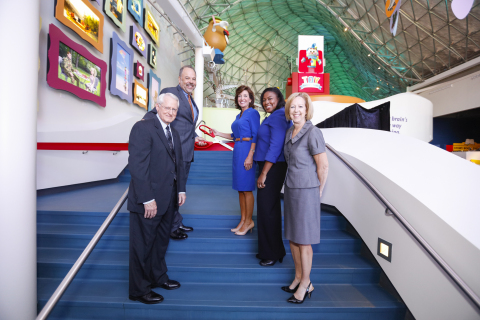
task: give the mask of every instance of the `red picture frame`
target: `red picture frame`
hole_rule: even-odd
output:
[[[49,24],[49,40],[47,72],[47,82],[52,88],[67,91],[82,99],[92,101],[103,107],[106,107],[106,100],[105,93],[107,86],[106,78],[107,70],[107,64],[90,53],[86,48],[72,40],[53,24]],[[73,61],[72,61],[74,54],[78,57],[82,57],[83,68],[77,66],[73,67]],[[72,63],[70,67],[66,66],[64,59],[69,58]],[[66,57],[61,57],[61,50],[68,51]],[[90,75],[87,71],[90,70]]]

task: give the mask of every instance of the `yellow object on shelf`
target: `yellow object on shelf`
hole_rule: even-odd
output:
[[[475,150],[480,149],[480,143],[468,144],[467,145],[464,141],[463,143],[454,143],[453,146],[453,150],[454,152],[459,151],[471,151]]]
[[[472,159],[470,161],[478,165],[480,165],[480,160],[476,160]]]

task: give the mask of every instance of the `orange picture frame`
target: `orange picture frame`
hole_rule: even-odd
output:
[[[134,79],[134,90],[133,103],[136,104],[145,109],[148,110],[148,89],[141,84],[141,83]]]
[[[103,53],[103,35],[104,17],[102,13],[97,9],[87,0],[57,0],[55,11],[55,17],[62,23],[74,31],[83,39],[89,43],[100,52]]]

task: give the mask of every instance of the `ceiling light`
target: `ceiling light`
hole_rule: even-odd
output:
[[[379,65],[378,69],[380,70],[381,68]]]
[[[379,90],[381,88],[377,87],[376,86],[376,90]]]
[[[368,54],[368,57],[372,56],[370,55],[372,54]]]
[[[347,32],[348,31],[348,27],[345,27],[344,30],[344,32]]]

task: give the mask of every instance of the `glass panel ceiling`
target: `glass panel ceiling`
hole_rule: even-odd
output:
[[[433,76],[474,58],[480,56],[480,0],[476,0],[470,13],[464,20],[458,20],[453,14],[450,0],[402,0],[397,33],[395,37],[390,33],[389,19],[385,15],[385,0],[235,0],[180,0],[200,30],[204,31],[212,14],[229,22],[230,43],[224,52],[226,64],[217,66],[216,75],[222,85],[235,85],[247,83],[254,90],[257,99],[265,87],[278,86],[284,92],[287,78],[296,71],[297,35],[323,35],[325,39],[325,72],[330,74],[331,94],[359,97],[367,101],[379,99],[405,91],[407,86],[421,82]],[[216,87],[211,78],[207,77],[206,94],[214,98]],[[233,89],[228,89],[224,92],[231,94]]]

